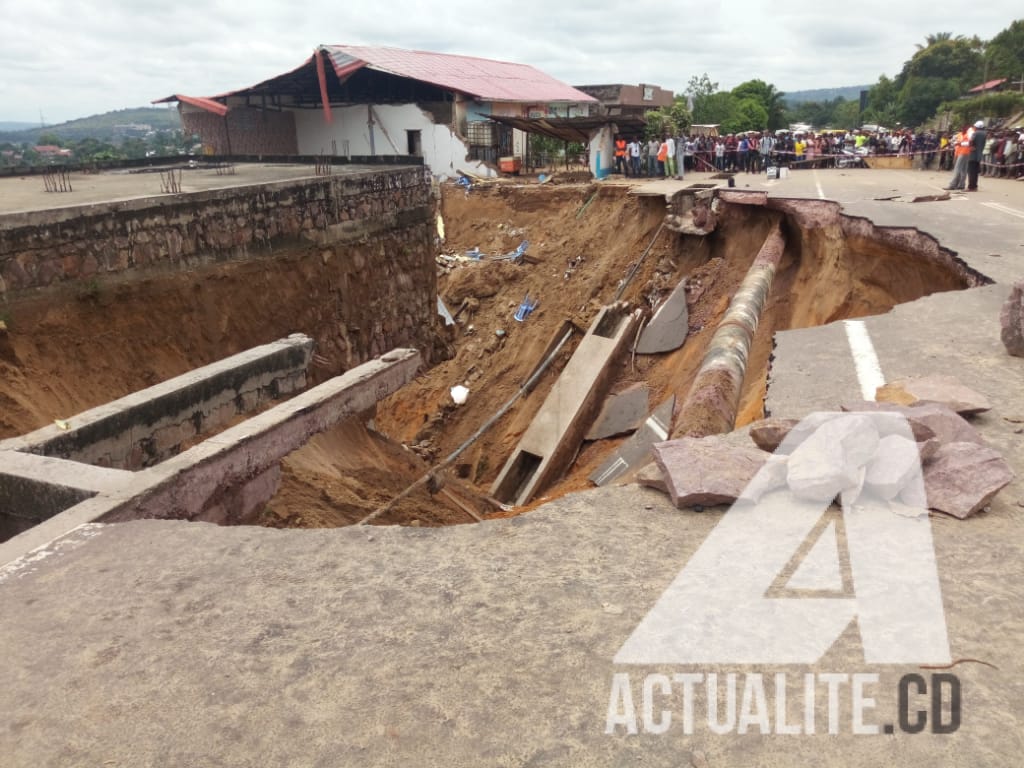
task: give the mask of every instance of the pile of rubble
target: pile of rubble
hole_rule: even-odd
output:
[[[656,464],[639,473],[637,482],[668,492],[677,508],[699,508],[745,501],[757,503],[767,492],[786,491],[798,498],[828,504],[840,497],[845,506],[869,498],[885,503],[900,514],[924,514],[926,508],[964,519],[984,509],[998,492],[1013,480],[1014,474],[1001,455],[990,447],[967,419],[991,408],[983,397],[946,376],[898,381],[878,389],[878,401],[845,402],[839,412],[816,412],[802,420],[771,418],[757,422],[745,430],[700,438],[684,438],[655,444],[652,450]]]

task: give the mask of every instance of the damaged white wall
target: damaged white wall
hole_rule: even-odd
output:
[[[589,145],[589,160],[590,170],[596,179],[603,178],[609,174],[614,166],[614,133],[611,125],[605,125],[592,135]]]
[[[373,105],[373,151],[371,151],[368,105],[358,105],[332,108],[333,122],[327,123],[322,110],[296,110],[295,117],[299,153],[305,155],[332,154],[332,140],[338,155],[408,155],[408,131],[419,131],[423,159],[434,175],[443,179],[457,177],[462,170],[484,177],[496,176],[497,172],[481,162],[468,160],[469,146],[447,126],[434,123],[432,116],[414,104],[399,105]]]

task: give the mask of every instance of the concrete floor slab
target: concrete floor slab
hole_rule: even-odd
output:
[[[162,192],[160,176],[156,169],[126,169],[92,173],[72,172],[69,176],[72,188],[70,193],[46,193],[41,174],[0,178],[0,215],[144,198],[174,197]],[[264,184],[271,182],[315,177],[315,168],[308,164],[285,164],[245,163],[235,164],[233,174],[220,174],[212,167],[200,163],[190,168],[185,161],[181,178],[182,193],[187,193]],[[370,172],[381,167],[361,165],[333,166],[332,173],[337,176]]]

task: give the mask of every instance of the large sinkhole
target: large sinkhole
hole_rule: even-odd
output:
[[[673,394],[683,400],[717,325],[770,230],[781,225],[787,244],[749,356],[737,424],[761,417],[774,332],[881,313],[934,292],[964,289],[987,282],[928,236],[911,229],[879,229],[867,221],[841,216],[836,205],[825,201],[718,198],[706,190],[690,189],[672,199],[631,195],[625,187],[590,185],[500,186],[464,189],[443,186],[441,202],[446,238],[437,261],[439,294],[457,322],[447,328],[439,318],[431,359],[440,361],[369,413],[319,435],[283,460],[279,490],[263,508],[243,522],[278,527],[327,527],[353,524],[376,512],[374,524],[444,525],[521,512],[499,508],[489,490],[570,360],[582,335],[578,331],[559,349],[554,343],[568,327],[583,331],[615,298],[648,314],[682,281],[687,281],[689,337],[680,350],[656,355],[622,354],[609,373],[608,389],[614,393],[643,382],[654,406]],[[191,273],[155,276],[107,295],[88,294],[21,302],[0,345],[0,437],[10,437],[52,422],[55,415],[76,413],[245,348],[300,330],[318,341],[309,377],[315,381],[340,372],[350,362],[323,351],[324,339],[334,339],[337,316],[318,248],[297,246],[293,252],[255,264],[221,264]],[[536,501],[593,486],[587,479],[624,439],[583,440],[563,471],[538,493]],[[556,347],[551,365],[507,412],[443,471],[408,490],[435,465],[469,440],[522,386]],[[526,260],[459,260],[470,250],[492,255],[508,254],[528,240]],[[449,390],[460,383],[470,390],[465,405],[455,406]],[[536,306],[522,321],[514,318],[527,296]]]

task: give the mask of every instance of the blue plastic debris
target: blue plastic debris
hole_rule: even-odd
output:
[[[531,302],[529,294],[528,292],[514,314],[514,319],[519,322],[525,321],[531,313],[535,310],[539,303],[536,299]]]
[[[475,260],[479,260],[482,258],[482,254],[478,246],[466,251],[466,257]]]
[[[471,190],[472,186],[472,182],[467,176],[463,175],[458,178],[457,183],[458,185],[466,188],[467,193]]]
[[[515,250],[500,256],[493,257],[493,260],[507,260],[518,264],[522,259],[529,245],[529,241],[524,240]]]

